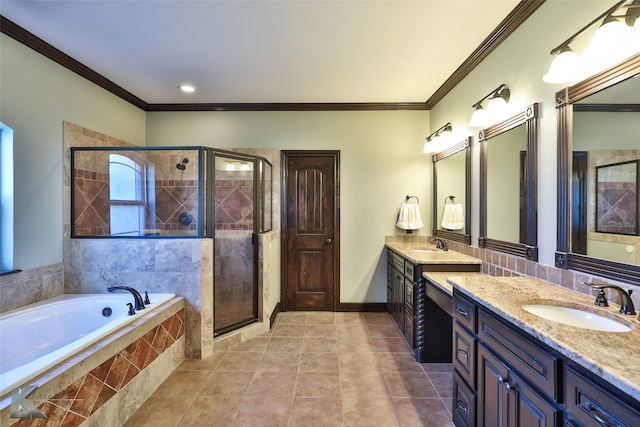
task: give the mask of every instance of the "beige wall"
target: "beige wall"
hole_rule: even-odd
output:
[[[547,0],[523,25],[493,52],[440,102],[431,111],[431,122],[436,126],[450,121],[456,133],[474,136],[472,155],[472,241],[476,246],[479,227],[479,147],[477,141],[478,129],[467,128],[467,124],[473,111],[471,105],[502,83],[507,84],[511,91],[510,110],[513,114],[520,112],[528,105],[536,102],[540,103],[538,150],[538,240],[540,263],[553,266],[555,262],[556,238],[556,220],[557,150],[555,92],[567,85],[544,83],[542,79],[552,59],[550,51],[616,2],[612,1],[576,1]]]
[[[400,205],[407,194],[416,195],[421,201],[421,215],[426,226],[417,234],[430,234],[431,185],[429,156],[421,154],[424,139],[429,133],[429,111],[388,111],[354,112],[207,112],[149,113],[147,117],[147,144],[161,146],[184,145],[201,145],[219,148],[277,148],[283,150],[340,150],[341,256],[341,302],[386,302],[386,266],[383,252],[384,236],[402,232],[394,227]],[[279,264],[279,251],[278,259],[271,262]]]
[[[137,108],[29,49],[2,33],[0,40],[0,120],[14,130],[15,183],[14,269],[28,269],[62,262],[63,212],[62,202],[63,158],[63,121],[67,121],[140,145],[145,145],[145,113]]]

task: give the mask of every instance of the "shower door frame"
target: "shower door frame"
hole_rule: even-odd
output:
[[[215,338],[243,327],[260,321],[260,312],[259,252],[258,240],[259,226],[259,205],[261,201],[259,181],[260,177],[258,166],[260,160],[266,160],[259,156],[245,154],[238,152],[209,148],[205,148],[206,156],[206,179],[211,180],[211,184],[206,181],[204,186],[206,192],[205,196],[205,227],[204,236],[213,238],[213,249],[214,271],[212,272],[214,281],[213,291],[214,321],[213,328]],[[253,309],[253,318],[240,321],[219,329],[215,326],[215,306],[216,302],[215,287],[215,259],[216,237],[215,204],[215,184],[216,180],[215,169],[215,163],[217,156],[239,161],[245,161],[253,163],[253,183],[252,187],[253,205],[252,250]]]

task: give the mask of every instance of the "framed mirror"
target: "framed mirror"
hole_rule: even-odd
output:
[[[557,267],[584,272],[636,285],[640,285],[640,251],[638,175],[640,151],[640,79],[640,53],[617,65],[556,93],[556,107],[558,111],[558,228],[555,263]]]
[[[471,185],[471,136],[463,141],[448,149],[432,155],[433,168],[432,191],[433,198],[432,205],[432,216],[433,220],[432,235],[438,237],[469,244],[471,243],[470,227]]]
[[[480,214],[479,247],[506,253],[535,261],[538,259],[537,234],[537,132],[538,103],[529,106],[522,112],[502,122],[481,131],[479,135],[480,147]]]

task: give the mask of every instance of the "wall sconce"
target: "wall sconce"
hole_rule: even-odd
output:
[[[232,162],[228,161],[227,160],[226,170],[229,171],[235,171],[235,166]]]
[[[430,153],[442,151],[450,141],[452,133],[452,127],[450,122],[444,125],[427,137],[422,153]]]
[[[501,84],[501,85],[482,98],[472,106],[474,111],[468,124],[469,127],[486,127],[496,122],[502,118],[507,111],[507,104],[510,98],[510,91],[505,84]],[[487,110],[483,108],[482,103],[489,98]]]
[[[248,171],[250,170],[249,166],[247,162],[241,162],[240,166],[240,170],[243,171]]]
[[[618,62],[640,51],[640,0],[622,0],[592,21],[568,39],[552,50],[550,54],[556,56],[550,65],[548,72],[543,76],[543,80],[548,83],[568,83],[581,80]],[[570,44],[600,22],[600,25],[593,35],[585,52],[582,57],[571,49]],[[614,16],[614,13],[626,7],[626,14]]]

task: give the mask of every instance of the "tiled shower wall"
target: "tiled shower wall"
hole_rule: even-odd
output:
[[[253,188],[254,182],[252,178],[245,175],[254,173],[247,171],[216,171],[215,186],[215,200],[216,230],[242,230],[253,231],[253,213],[255,208],[253,197]]]
[[[206,357],[214,352],[213,327],[214,312],[213,307],[214,266],[213,240],[192,238],[160,239],[70,239],[70,193],[69,189],[70,147],[75,146],[90,147],[131,146],[126,142],[65,122],[64,127],[64,209],[64,293],[103,293],[108,285],[130,285],[140,290],[174,293],[185,298],[185,357],[190,358]],[[259,294],[262,300],[259,306],[259,318],[260,322],[216,339],[215,348],[224,348],[266,332],[269,328],[270,309],[269,300],[270,287],[279,285],[270,283],[269,244],[275,239],[279,239],[279,232],[273,231],[259,236],[260,254]],[[243,153],[266,156],[272,163],[274,177],[279,174],[279,150],[243,149]],[[272,215],[274,230],[278,230],[279,218],[278,206],[274,205]],[[277,203],[278,184],[275,179],[271,198]],[[168,162],[166,166],[171,174],[179,173],[174,163]],[[188,163],[187,170],[195,171],[195,167],[190,169]]]
[[[0,313],[15,309],[37,302],[58,296],[64,294],[64,278],[63,263],[30,269],[16,273],[0,276]]]
[[[173,151],[158,151],[142,152],[112,152],[90,151],[76,152],[75,163],[73,171],[73,192],[74,210],[73,215],[74,235],[86,237],[110,235],[110,187],[109,160],[107,156],[111,153],[118,153],[130,157],[139,157],[135,161],[145,169],[153,164],[153,175],[155,179],[146,183],[146,188],[153,191],[153,204],[147,203],[145,211],[145,229],[164,234],[174,234],[181,231],[186,235],[195,235],[198,225],[198,207],[197,154],[196,150]],[[181,225],[179,218],[182,213],[189,213],[193,220],[190,225]],[[184,172],[174,166],[183,158],[191,158],[191,164],[187,163]],[[75,132],[69,130],[68,134],[75,136]]]

